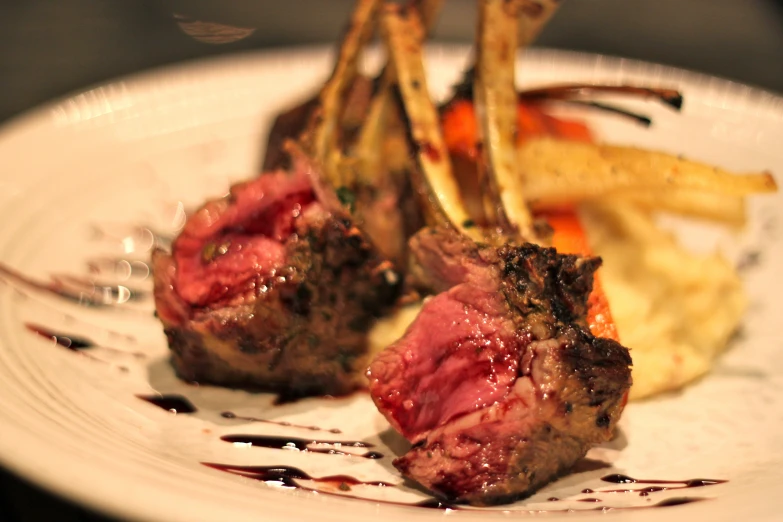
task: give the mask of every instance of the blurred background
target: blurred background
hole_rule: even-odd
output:
[[[79,0],[0,0],[0,121],[51,98],[127,73],[174,62],[239,51],[333,41],[339,35],[354,0]],[[783,0],[568,0],[541,36],[538,45],[619,55],[690,68],[783,92]],[[450,41],[470,41],[475,20],[473,0],[448,0],[435,38]],[[228,25],[235,29],[209,27],[208,23]]]
[[[354,0],[81,0],[0,0],[0,123],[43,102],[128,73],[176,62],[242,51],[333,42],[340,33]],[[567,0],[535,45],[609,54],[669,64],[719,76],[783,93],[783,0]],[[45,493],[0,468],[0,522],[34,521],[93,522],[108,519]],[[473,38],[475,0],[448,0],[435,36],[440,41],[465,42]]]

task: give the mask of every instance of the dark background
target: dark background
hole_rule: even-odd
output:
[[[171,63],[238,51],[335,41],[341,30],[354,0],[168,0],[0,0],[0,122],[48,100],[124,74]],[[783,0],[568,0],[541,36],[538,45],[624,56],[684,67],[759,86],[779,93],[783,92]],[[93,522],[107,519],[44,493],[0,468],[0,522],[34,521]],[[448,0],[435,38],[448,41],[470,41],[475,20],[473,0]],[[217,38],[215,31],[206,31],[196,21],[256,29],[248,37],[228,43],[210,43],[186,33]]]

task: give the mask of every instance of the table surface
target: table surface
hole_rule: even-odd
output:
[[[339,34],[354,0],[291,0],[285,3],[266,0],[86,0],[0,0],[0,123],[43,102],[125,74],[180,61],[241,51],[334,41]],[[617,55],[684,67],[783,92],[783,0],[569,0],[546,29],[536,45]],[[95,522],[109,519],[49,494],[0,468],[0,522],[34,521]],[[475,1],[449,0],[434,38],[444,41],[470,41],[475,22]],[[214,44],[192,38],[181,29],[182,20],[211,22],[256,29],[248,37],[230,43]]]

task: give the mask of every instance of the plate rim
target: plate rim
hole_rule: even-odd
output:
[[[32,120],[72,99],[120,84],[138,84],[146,82],[157,76],[191,73],[199,69],[207,69],[228,65],[233,62],[239,63],[267,59],[278,59],[285,56],[298,57],[333,57],[336,49],[334,44],[314,44],[290,45],[282,47],[239,51],[173,62],[116,76],[79,87],[53,97],[0,121],[0,139],[4,139],[7,133],[27,124]],[[518,59],[525,56],[548,57],[558,61],[578,62],[590,59],[608,62],[610,68],[616,66],[643,69],[657,68],[665,76],[679,76],[688,83],[710,83],[734,91],[743,91],[742,96],[752,98],[752,103],[771,104],[783,112],[783,93],[727,77],[667,64],[616,55],[550,47],[533,46],[518,54]],[[471,48],[470,44],[433,41],[425,45],[425,52],[449,52],[464,51]],[[379,45],[373,44],[367,49],[371,54],[379,51]],[[732,95],[740,94],[733,91]]]

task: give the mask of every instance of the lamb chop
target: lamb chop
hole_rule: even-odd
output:
[[[372,237],[356,224],[346,200],[340,201],[339,188],[345,185],[339,121],[357,75],[357,63],[360,50],[371,35],[379,1],[359,0],[340,49],[333,73],[310,108],[307,125],[298,142],[286,141],[287,169],[278,169],[232,187],[228,196],[208,202],[190,216],[170,252],[156,251],[153,255],[156,309],[171,348],[173,365],[180,377],[187,380],[276,391],[292,396],[348,393],[364,384],[362,373],[368,361],[366,332],[374,320],[393,308],[401,288],[401,273],[376,247],[383,238]]]
[[[588,300],[600,259],[563,254],[541,245],[548,238],[530,215],[518,186],[513,183],[508,151],[514,134],[513,105],[516,101],[513,72],[517,16],[529,16],[522,1],[482,0],[474,91],[484,150],[481,185],[486,187],[484,208],[491,221],[488,230],[472,226],[454,183],[448,158],[423,76],[403,73],[418,70],[422,34],[415,11],[388,6],[381,17],[384,36],[399,77],[399,93],[411,130],[411,142],[418,158],[417,190],[428,207],[428,226],[411,239],[410,250],[416,266],[410,275],[413,283],[433,294],[401,339],[375,357],[368,370],[372,399],[393,427],[412,443],[412,448],[393,463],[405,475],[444,499],[480,505],[506,502],[528,494],[570,468],[592,445],[611,439],[631,383],[629,351],[614,340],[593,336],[587,321]]]
[[[377,356],[370,366],[371,394],[377,406],[393,426],[413,444],[412,449],[393,463],[404,474],[445,499],[480,504],[504,503],[531,492],[569,469],[592,445],[609,440],[621,413],[624,395],[630,387],[630,352],[613,340],[594,337],[586,326],[585,315],[592,274],[600,261],[562,254],[530,244],[497,247],[480,245],[448,229],[427,229],[414,238],[412,249],[425,271],[435,275],[441,291],[429,299],[403,338]]]

